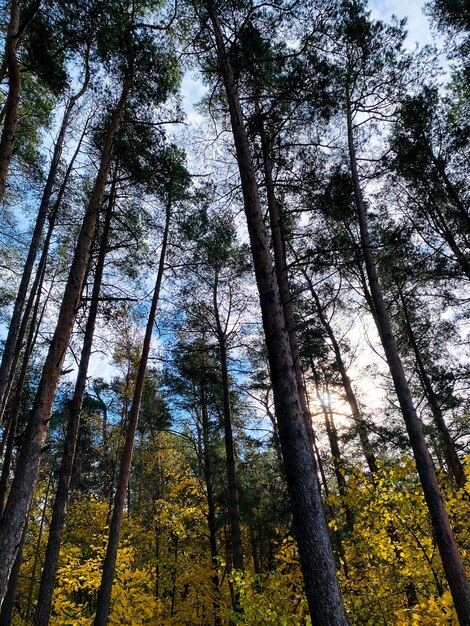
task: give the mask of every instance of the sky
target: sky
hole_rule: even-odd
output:
[[[393,14],[399,18],[407,17],[408,43],[412,48],[417,42],[421,45],[434,43],[434,38],[430,30],[428,19],[423,13],[423,9],[425,2],[421,0],[369,0],[369,4],[372,11],[372,16],[389,22]]]

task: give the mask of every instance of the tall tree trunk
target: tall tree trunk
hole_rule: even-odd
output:
[[[470,263],[467,254],[455,237],[455,230],[446,218],[437,202],[432,201],[425,204],[424,208],[421,204],[422,209],[427,217],[432,223],[436,232],[443,238],[453,253],[457,262],[466,276],[470,279]]]
[[[213,304],[219,350],[223,395],[224,437],[226,461],[228,496],[232,558],[234,569],[243,570],[244,566],[243,552],[241,532],[239,502],[238,487],[237,483],[235,454],[233,438],[232,421],[228,367],[227,359],[226,330],[223,326],[220,317],[218,299],[218,274],[216,270],[213,292]]]
[[[94,622],[94,626],[107,626],[109,613],[112,587],[122,523],[126,495],[130,472],[135,434],[137,426],[142,395],[144,387],[145,377],[159,298],[164,269],[171,215],[170,204],[167,204],[166,219],[155,287],[147,324],[135,385],[131,408],[128,419],[125,440],[121,454],[120,466],[109,533],[106,555],[103,563],[101,584],[98,594],[97,610]]]
[[[86,90],[89,80],[88,63],[85,80],[79,92],[70,99],[65,109],[60,129],[55,145],[47,179],[42,196],[30,245],[24,267],[9,326],[0,366],[0,406],[4,407],[6,403],[6,393],[9,382],[14,374],[12,367],[18,344],[21,323],[26,297],[38,251],[40,247],[44,226],[47,216],[51,197],[56,179],[66,132],[69,125],[72,113],[76,103]],[[0,420],[4,416],[0,412]]]
[[[14,442],[17,432],[22,398],[31,356],[37,339],[39,328],[52,291],[52,285],[40,310],[42,291],[49,244],[48,237],[46,239],[34,284],[30,295],[23,319],[18,342],[23,340],[28,321],[30,326],[28,336],[24,350],[22,365],[15,389],[15,393],[9,411],[9,416],[6,428],[6,447],[0,480],[0,519],[3,513],[13,455]],[[2,438],[1,453],[3,455],[4,442]],[[51,223],[48,234],[49,238],[53,227]],[[29,319],[32,308],[31,320]]]
[[[7,591],[3,602],[0,609],[0,626],[11,626],[17,587],[22,561],[22,555],[26,539],[30,512],[28,510],[28,515],[24,527],[12,570],[8,582]]]
[[[276,274],[273,267],[251,152],[232,68],[227,57],[221,28],[212,2],[208,0],[204,3],[214,35],[219,68],[225,87],[240,176],[246,216],[262,314],[283,457],[302,569],[310,612],[313,626],[343,626],[348,624],[336,573],[336,569],[320,495],[317,475],[305,426],[294,369],[289,339]]]
[[[347,123],[350,164],[359,223],[361,240],[368,279],[376,313],[377,327],[403,416],[414,455],[418,472],[431,519],[446,578],[453,598],[459,621],[461,626],[470,626],[470,588],[465,571],[452,531],[431,458],[412,399],[411,393],[392,330],[388,313],[386,309],[379,281],[369,235],[366,206],[363,197],[357,165],[351,103],[347,91]]]
[[[112,488],[111,483],[110,457],[109,448],[108,423],[108,408],[105,404],[102,409],[103,413],[102,434],[103,460],[103,499],[106,503],[110,501]]]
[[[7,441],[11,428],[15,431],[22,394],[30,358],[36,339],[39,328],[37,321],[42,289],[50,244],[57,217],[73,166],[80,150],[88,124],[88,121],[84,128],[74,153],[70,161],[56,199],[50,213],[48,229],[33,283],[23,315],[16,342],[15,354],[9,382],[3,398],[2,413],[9,393],[9,387],[16,369],[16,362],[19,357],[28,325],[30,325],[30,332],[24,352],[22,367],[15,391],[15,396],[6,427],[0,445],[0,458],[3,454],[4,446]],[[6,492],[2,491],[2,482],[6,464],[5,460],[0,481],[0,511],[3,511],[4,497]],[[31,312],[33,318],[30,320]],[[43,312],[47,302],[47,297]]]
[[[448,175],[445,167],[440,158],[436,157],[432,149],[430,144],[428,152],[431,160],[442,182],[442,184],[452,202],[458,211],[462,221],[464,223],[467,234],[470,233],[470,216],[467,208],[461,198],[455,186],[450,179]]]
[[[14,38],[15,46],[17,51],[22,39],[39,11],[41,0],[34,0],[27,9],[21,20],[18,30]],[[0,66],[0,82],[3,82],[8,70],[7,57],[7,49],[5,49],[1,65]],[[3,124],[3,115],[0,119],[0,124]]]
[[[454,443],[448,429],[437,397],[423,361],[420,349],[415,336],[409,313],[408,308],[402,289],[397,285],[402,306],[408,337],[414,354],[419,376],[433,416],[448,468],[452,475],[458,487],[462,487],[465,483],[465,473],[461,463]]]
[[[267,200],[270,222],[271,239],[274,255],[274,261],[279,291],[284,313],[286,328],[288,334],[299,398],[301,405],[305,427],[310,443],[312,457],[315,463],[314,447],[313,443],[314,433],[311,416],[308,407],[298,344],[297,334],[295,329],[293,308],[288,279],[286,251],[281,212],[276,197],[273,176],[273,168],[270,147],[265,131],[263,119],[260,114],[259,128],[263,157],[263,163]]]
[[[45,265],[39,268],[41,272],[35,299],[33,314],[30,323],[30,327],[26,344],[23,356],[23,360],[13,400],[11,404],[9,418],[7,426],[9,430],[6,441],[6,447],[0,480],[0,518],[3,513],[8,484],[8,482],[13,455],[14,441],[16,436],[22,396],[30,360],[34,345],[36,336],[36,327],[40,304]]]
[[[104,267],[111,222],[112,211],[115,195],[116,174],[115,172],[104,223],[96,266],[90,306],[85,331],[79,367],[67,427],[61,464],[53,507],[49,533],[44,562],[36,612],[34,622],[35,626],[47,626],[51,612],[55,579],[57,570],[61,537],[63,529],[78,436],[82,403],[85,390],[89,363],[91,355]]]
[[[11,0],[10,17],[5,43],[5,62],[8,73],[8,92],[3,115],[3,129],[0,140],[0,203],[3,202],[6,186],[9,167],[13,151],[13,145],[16,133],[21,86],[21,78],[17,56],[17,48],[16,41],[19,34],[20,24],[20,0]]]
[[[131,77],[127,77],[124,82],[121,95],[112,115],[104,140],[100,164],[96,180],[78,238],[59,314],[56,328],[43,369],[20,455],[8,502],[0,524],[0,602],[4,598],[8,578],[12,567],[33,492],[51,412],[65,357],[80,302],[91,247],[95,231],[98,213],[101,206],[111,163],[115,136],[118,132],[132,82]]]

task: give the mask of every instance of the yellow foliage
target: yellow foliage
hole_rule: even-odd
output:
[[[280,528],[272,545],[272,569],[258,576],[253,573],[249,556],[248,529],[244,530],[247,571],[229,573],[222,550],[217,566],[211,562],[208,531],[205,483],[193,471],[184,452],[169,435],[159,435],[158,441],[141,448],[139,459],[145,481],[158,480],[158,498],[143,501],[137,511],[125,518],[113,589],[110,626],[204,626],[214,623],[215,611],[219,614],[222,625],[233,624],[256,626],[304,626],[310,624],[296,546],[286,527]],[[346,495],[331,495],[328,510],[335,513],[329,522],[333,546],[336,551],[343,593],[351,623],[367,626],[450,626],[458,624],[431,529],[427,510],[413,461],[404,457],[390,469],[382,468],[373,479],[357,470],[348,475]],[[92,626],[107,537],[108,504],[94,497],[79,497],[75,494],[70,505],[61,553],[51,626]],[[466,546],[470,545],[470,480],[463,489],[454,492],[441,476],[442,487],[452,524],[466,565],[470,565]],[[31,546],[36,545],[39,519],[44,495],[44,485],[39,488],[30,528]],[[27,597],[33,552],[30,547],[26,550],[20,583],[22,598]],[[231,611],[231,594],[238,594],[241,612]],[[353,512],[354,524],[350,529],[345,523],[346,508]],[[225,546],[222,527],[218,539],[220,546]],[[20,624],[16,615],[12,624]]]

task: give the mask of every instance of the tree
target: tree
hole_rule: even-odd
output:
[[[252,160],[252,153],[245,126],[232,67],[227,54],[222,28],[214,5],[209,2],[204,5],[205,19],[209,19],[217,56],[216,66],[224,85],[240,175],[240,179],[263,320],[283,456],[301,562],[312,620],[312,624],[347,623],[335,570],[335,565],[320,499],[315,467],[309,449],[298,392],[297,383],[293,371],[293,361],[277,279],[273,269],[266,229],[263,220],[258,186]]]
[[[114,140],[119,128],[133,80],[133,60],[132,56],[122,78],[122,89],[111,116],[103,141],[99,169],[77,241],[56,329],[43,370],[23,445],[18,462],[10,494],[0,526],[0,547],[3,565],[0,572],[0,598],[3,598],[6,591],[6,583],[13,564],[18,544],[25,522],[41,457],[41,452],[47,431],[48,422],[63,363],[77,312],[98,215],[107,182],[111,162]]]
[[[165,260],[169,238],[171,214],[174,203],[181,199],[188,181],[187,173],[181,162],[181,154],[174,150],[168,153],[166,180],[164,176],[159,190],[162,194],[165,207],[165,222],[155,286],[142,347],[131,405],[126,427],[125,439],[121,453],[118,479],[110,525],[109,536],[105,557],[103,562],[101,583],[98,598],[98,604],[94,622],[96,626],[107,624],[110,607],[112,586],[119,543],[123,515],[131,465],[135,434],[137,426],[153,332],[165,265]]]
[[[34,264],[40,247],[43,230],[47,218],[54,186],[55,185],[65,138],[75,106],[87,89],[90,77],[87,54],[84,80],[83,84],[77,93],[71,96],[65,108],[61,125],[55,145],[47,179],[43,192],[36,221],[15,302],[2,355],[2,359],[0,367],[0,418],[2,417],[8,395],[8,388],[14,373],[13,362],[18,353],[23,340],[20,330],[22,323],[22,314],[25,308],[26,297],[33,270]],[[34,289],[32,289],[30,297],[34,298]],[[52,218],[49,223],[55,223]],[[28,319],[28,315],[24,319]]]
[[[389,61],[384,54],[386,40],[378,41],[378,35],[393,36],[392,32],[386,33],[381,25],[369,22],[362,6],[358,2],[345,3],[343,29],[347,63],[344,71],[345,111],[347,123],[349,161],[366,270],[376,318],[376,323],[415,457],[418,471],[431,517],[441,557],[461,625],[470,622],[470,588],[452,531],[429,451],[416,412],[382,293],[370,240],[366,205],[357,163],[357,154],[354,119],[362,105],[367,111],[368,105],[357,96],[366,78],[365,67],[371,72],[372,80],[369,89],[373,89],[374,82],[379,80],[379,70],[392,72],[388,82],[395,88],[394,75],[400,65],[396,60],[393,67],[388,66]],[[356,63],[359,58],[363,66],[363,73],[358,75]],[[399,41],[401,35],[398,30],[395,34]]]

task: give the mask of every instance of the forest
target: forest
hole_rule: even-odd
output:
[[[407,30],[407,11],[418,7],[402,1],[402,14],[384,19],[385,1],[350,0],[0,0],[0,626],[172,626],[425,626],[470,624],[470,225],[470,0],[428,0],[418,4],[434,43],[417,42]]]

